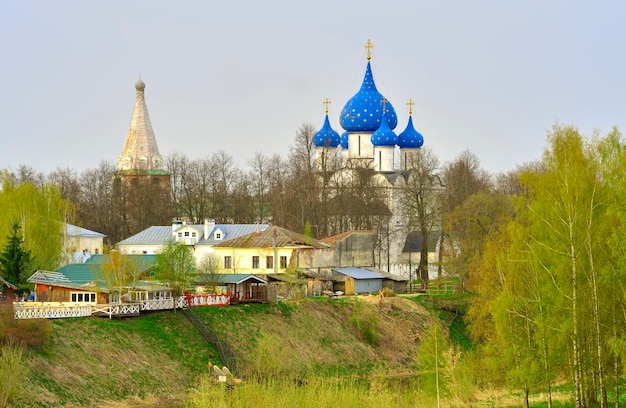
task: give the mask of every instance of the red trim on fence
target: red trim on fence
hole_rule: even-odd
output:
[[[188,306],[192,307],[199,306],[223,306],[230,305],[231,294],[203,294],[193,295],[186,293],[187,302]]]

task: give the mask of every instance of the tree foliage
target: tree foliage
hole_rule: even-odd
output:
[[[73,206],[68,200],[64,200],[55,186],[45,183],[37,187],[28,181],[17,185],[11,174],[5,171],[0,176],[0,248],[4,248],[15,224],[17,222],[21,231],[24,250],[31,254],[30,272],[37,269],[56,270],[60,264],[63,244],[62,235],[63,223],[71,222],[73,218]]]
[[[30,252],[24,248],[24,244],[19,223],[14,222],[11,227],[12,229],[10,234],[7,238],[7,242],[0,254],[0,273],[6,280],[17,286],[22,286],[26,281],[30,273],[30,269],[32,260]]]
[[[120,304],[125,296],[130,293],[131,284],[136,282],[140,277],[140,272],[138,264],[132,256],[115,250],[110,252],[102,266],[103,270],[104,280],[108,287],[117,291],[118,296],[117,299]],[[130,301],[129,297],[126,301]]]
[[[173,291],[175,296],[181,295],[192,283],[192,279],[197,273],[196,264],[193,255],[187,246],[181,242],[170,241],[157,255],[156,261],[152,271],[155,279],[169,284]]]
[[[471,327],[476,339],[483,341],[484,349],[497,350],[506,373],[507,383],[525,391],[541,385],[546,390],[550,405],[552,385],[560,376],[569,375],[574,386],[573,399],[577,407],[608,406],[607,390],[610,384],[616,384],[622,374],[622,353],[617,351],[615,344],[623,344],[625,298],[623,275],[618,265],[624,261],[623,245],[624,219],[620,196],[624,194],[621,179],[626,161],[621,135],[615,130],[605,137],[584,138],[575,127],[554,125],[540,166],[529,166],[519,173],[519,188],[512,189],[515,211],[508,227],[488,236],[475,282],[478,295],[470,310]]]

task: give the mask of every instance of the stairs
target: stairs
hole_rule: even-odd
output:
[[[235,357],[230,347],[227,342],[227,337],[222,341],[220,341],[219,337],[204,324],[193,311],[190,307],[185,307],[183,312],[208,343],[213,344],[217,348],[221,358],[224,363],[234,375],[239,375]]]

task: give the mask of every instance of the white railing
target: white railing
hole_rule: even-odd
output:
[[[181,309],[187,307],[187,299],[183,296],[175,298],[154,300],[147,300],[140,303],[102,304],[86,304],[55,302],[14,302],[14,319],[51,318],[86,317],[93,315],[106,315],[110,318],[113,316],[126,316],[139,315],[141,311],[156,310],[172,310],[175,304],[177,309]]]
[[[13,304],[14,308],[14,319],[48,318],[86,317],[92,314],[91,309],[91,305],[87,304],[67,304],[56,302],[18,302]]]
[[[174,305],[174,299],[170,298],[169,299],[147,300],[143,300],[141,306],[141,310],[158,310],[173,309]]]
[[[141,304],[137,303],[123,303],[119,304],[113,304],[91,305],[91,314],[105,314],[109,316],[110,319],[113,315],[118,316],[139,315],[140,313]]]

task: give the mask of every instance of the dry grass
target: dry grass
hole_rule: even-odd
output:
[[[19,406],[27,407],[132,406],[143,407],[158,406],[159,401],[172,401],[166,406],[172,406],[186,391],[202,373],[207,360],[209,347],[181,313],[165,312],[158,316],[118,321],[99,318],[82,318],[51,321],[52,333],[48,348],[43,352],[32,352],[24,359],[32,372],[25,385],[25,392]],[[203,361],[195,361],[194,357]]]
[[[398,297],[385,298],[384,304],[379,304],[376,295],[353,298],[309,300],[295,305],[238,306],[219,310],[205,311],[203,318],[219,332],[228,335],[229,341],[237,356],[239,368],[244,376],[280,374],[292,377],[300,377],[314,375],[347,375],[364,374],[374,370],[405,370],[414,366],[416,345],[420,333],[432,317],[420,304]],[[361,331],[351,320],[355,313],[374,314],[376,322],[374,329],[378,335],[378,344],[368,344]],[[267,368],[265,372],[259,372],[263,367]]]

